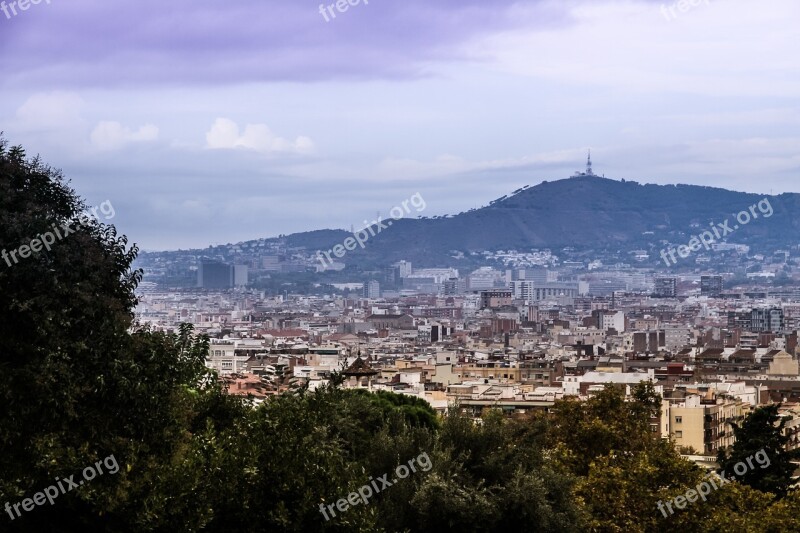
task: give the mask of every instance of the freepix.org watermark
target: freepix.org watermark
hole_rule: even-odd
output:
[[[749,211],[745,210],[740,211],[735,217],[736,223],[731,229],[730,225],[731,221],[727,219],[721,224],[710,223],[711,230],[706,230],[696,236],[692,236],[687,245],[681,245],[675,248],[662,249],[660,255],[667,266],[677,263],[675,255],[677,250],[678,257],[685,258],[689,256],[691,252],[699,251],[704,246],[706,250],[710,250],[710,245],[716,243],[719,239],[724,238],[752,220],[758,219],[758,214],[755,208],[766,218],[772,217],[774,211],[767,197],[749,207]]]
[[[113,454],[101,461],[97,461],[93,466],[86,467],[82,473],[84,479],[76,482],[72,479],[76,476],[72,475],[63,479],[57,478],[55,480],[56,484],[48,487],[41,492],[34,494],[32,498],[26,498],[19,502],[12,504],[5,502],[5,510],[11,518],[12,521],[21,516],[20,507],[25,511],[30,511],[34,509],[34,505],[41,506],[47,502],[53,506],[57,497],[80,487],[87,481],[92,481],[96,476],[105,474],[102,468],[104,465],[109,474],[116,474],[119,470],[119,465]]]
[[[106,221],[109,220],[115,216],[115,211],[111,202],[107,200],[99,205],[85,211],[75,219],[67,221],[60,226],[55,223],[51,225],[52,231],[45,232],[32,239],[29,244],[21,246],[14,250],[8,251],[4,249],[0,252],[0,256],[9,267],[18,263],[20,259],[26,259],[34,254],[39,252],[44,248],[49,252],[52,245],[71,234],[76,232],[81,225],[88,225],[92,218],[99,220],[98,214],[98,210],[102,213]]]
[[[404,465],[399,465],[395,471],[396,478],[388,481],[389,474],[385,474],[377,479],[370,478],[370,483],[359,488],[357,492],[351,492],[346,498],[341,498],[334,504],[325,505],[323,502],[319,506],[319,510],[327,522],[332,517],[336,517],[336,513],[334,507],[341,513],[345,512],[349,507],[357,505],[361,503],[365,505],[369,503],[369,499],[386,488],[388,488],[398,482],[398,479],[405,479],[413,472],[417,472],[416,463],[424,473],[432,469],[432,463],[426,451],[419,455],[419,456],[408,461],[408,466]],[[328,513],[329,511],[331,515],[329,518]]]
[[[695,503],[699,497],[705,502],[712,489],[716,490],[733,480],[735,480],[735,476],[730,476],[730,480],[725,478],[726,473],[723,470],[721,474],[711,473],[707,476],[708,481],[704,481],[697,485],[694,489],[690,489],[684,494],[666,502],[658,501],[657,506],[666,519],[668,516],[664,506],[669,509],[670,515],[675,514],[672,505],[682,510],[686,508],[687,503]],[[765,450],[763,449],[739,462],[734,465],[734,471],[736,475],[741,477],[750,470],[754,470],[753,458],[762,469],[770,467],[770,460]]]
[[[426,208],[426,202],[418,191],[408,199],[402,201],[400,206],[396,206],[391,209],[389,214],[393,220],[388,220],[384,222],[380,216],[369,224],[365,219],[364,223],[366,226],[362,229],[353,233],[353,237],[347,237],[342,244],[338,244],[331,249],[325,252],[317,251],[317,257],[324,269],[328,268],[335,261],[331,258],[331,254],[338,258],[343,257],[347,251],[353,250],[359,245],[363,250],[367,241],[392,225],[393,221],[401,219],[410,212],[409,204],[415,208],[418,213]]]
[[[17,8],[21,11],[27,11],[31,6],[40,4],[43,0],[15,0],[7,3],[5,0],[0,3],[0,9],[5,14],[7,19],[10,19],[18,14]],[[47,5],[51,4],[51,0],[44,0]]]
[[[668,22],[678,18],[676,10],[682,13],[684,13],[702,4],[710,5],[710,0],[677,0],[668,7],[662,3],[661,8],[661,12]]]
[[[331,19],[336,19],[336,13],[334,9],[340,13],[345,13],[352,6],[356,6],[361,3],[362,0],[337,0],[337,1],[327,6],[324,4],[320,4],[319,9],[320,14],[323,16],[326,22],[330,22]],[[369,5],[369,0],[363,0],[364,5]]]

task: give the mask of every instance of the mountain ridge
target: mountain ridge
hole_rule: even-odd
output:
[[[691,237],[766,199],[773,212],[769,217],[756,211],[760,216],[727,237],[729,242],[743,243],[767,249],[796,245],[800,240],[800,194],[763,195],[733,191],[724,188],[684,184],[656,185],[583,174],[521,188],[482,207],[453,215],[394,220],[391,227],[370,238],[364,248],[346,252],[345,262],[359,261],[368,264],[386,264],[402,259],[415,260],[419,265],[440,266],[452,261],[453,251],[468,253],[480,251],[576,248],[581,249],[610,249],[619,248],[620,252],[641,249],[658,252],[667,243],[686,244]],[[288,248],[328,251],[352,234],[344,230],[322,229],[282,236]],[[237,244],[244,245],[259,241],[252,240]]]

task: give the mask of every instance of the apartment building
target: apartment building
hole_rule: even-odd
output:
[[[668,402],[668,412],[664,413],[668,420],[668,436],[673,439],[677,447],[691,448],[704,455],[715,455],[720,447],[730,446],[735,442],[731,422],[740,423],[750,409],[750,404],[731,396],[716,393],[711,387],[701,385],[693,387],[678,384],[666,398]]]

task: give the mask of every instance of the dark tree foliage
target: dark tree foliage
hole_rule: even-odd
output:
[[[790,437],[781,433],[788,420],[778,414],[780,404],[774,404],[758,408],[747,415],[741,425],[732,424],[736,442],[728,449],[718,450],[718,461],[721,471],[725,471],[729,476],[734,475],[740,482],[763,492],[770,492],[782,498],[788,493],[795,467],[791,462],[800,458],[800,450],[786,451]],[[742,475],[734,474],[734,467],[741,462],[746,466],[746,472]],[[740,467],[740,471],[745,469]]]
[[[393,413],[400,413],[406,421],[413,427],[424,427],[430,429],[436,429],[439,425],[436,414],[428,402],[419,398],[401,394],[396,394],[386,391],[381,390],[374,393],[370,393],[363,389],[357,389],[350,392],[354,394],[363,394],[375,405],[380,408],[387,420],[388,420]]]

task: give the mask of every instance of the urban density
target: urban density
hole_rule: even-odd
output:
[[[462,275],[454,268],[416,269],[405,260],[386,269],[385,276],[339,294],[271,295],[244,287],[220,292],[205,263],[197,273],[202,289],[169,291],[153,286],[142,294],[137,310],[138,320],[158,330],[175,331],[182,322],[211,337],[207,365],[217,371],[233,394],[251,396],[256,404],[301,382],[313,389],[325,383],[333,371],[344,371],[346,386],[401,393],[423,399],[441,413],[454,402],[473,417],[487,409],[498,408],[509,414],[548,409],[566,394],[586,398],[610,383],[627,391],[641,381],[652,381],[664,399],[661,417],[652,421],[654,431],[688,453],[710,456],[734,441],[728,422],[739,422],[753,407],[780,402],[782,413],[793,418],[784,430],[791,432],[793,445],[800,444],[795,433],[800,427],[800,368],[798,364],[798,331],[800,327],[800,289],[753,285],[725,288],[724,274],[667,276],[626,264],[604,270],[596,259],[588,264],[506,269],[486,267]],[[772,272],[796,263],[786,254],[764,266]],[[247,266],[223,267],[226,287],[233,287],[231,271],[247,271]]]

